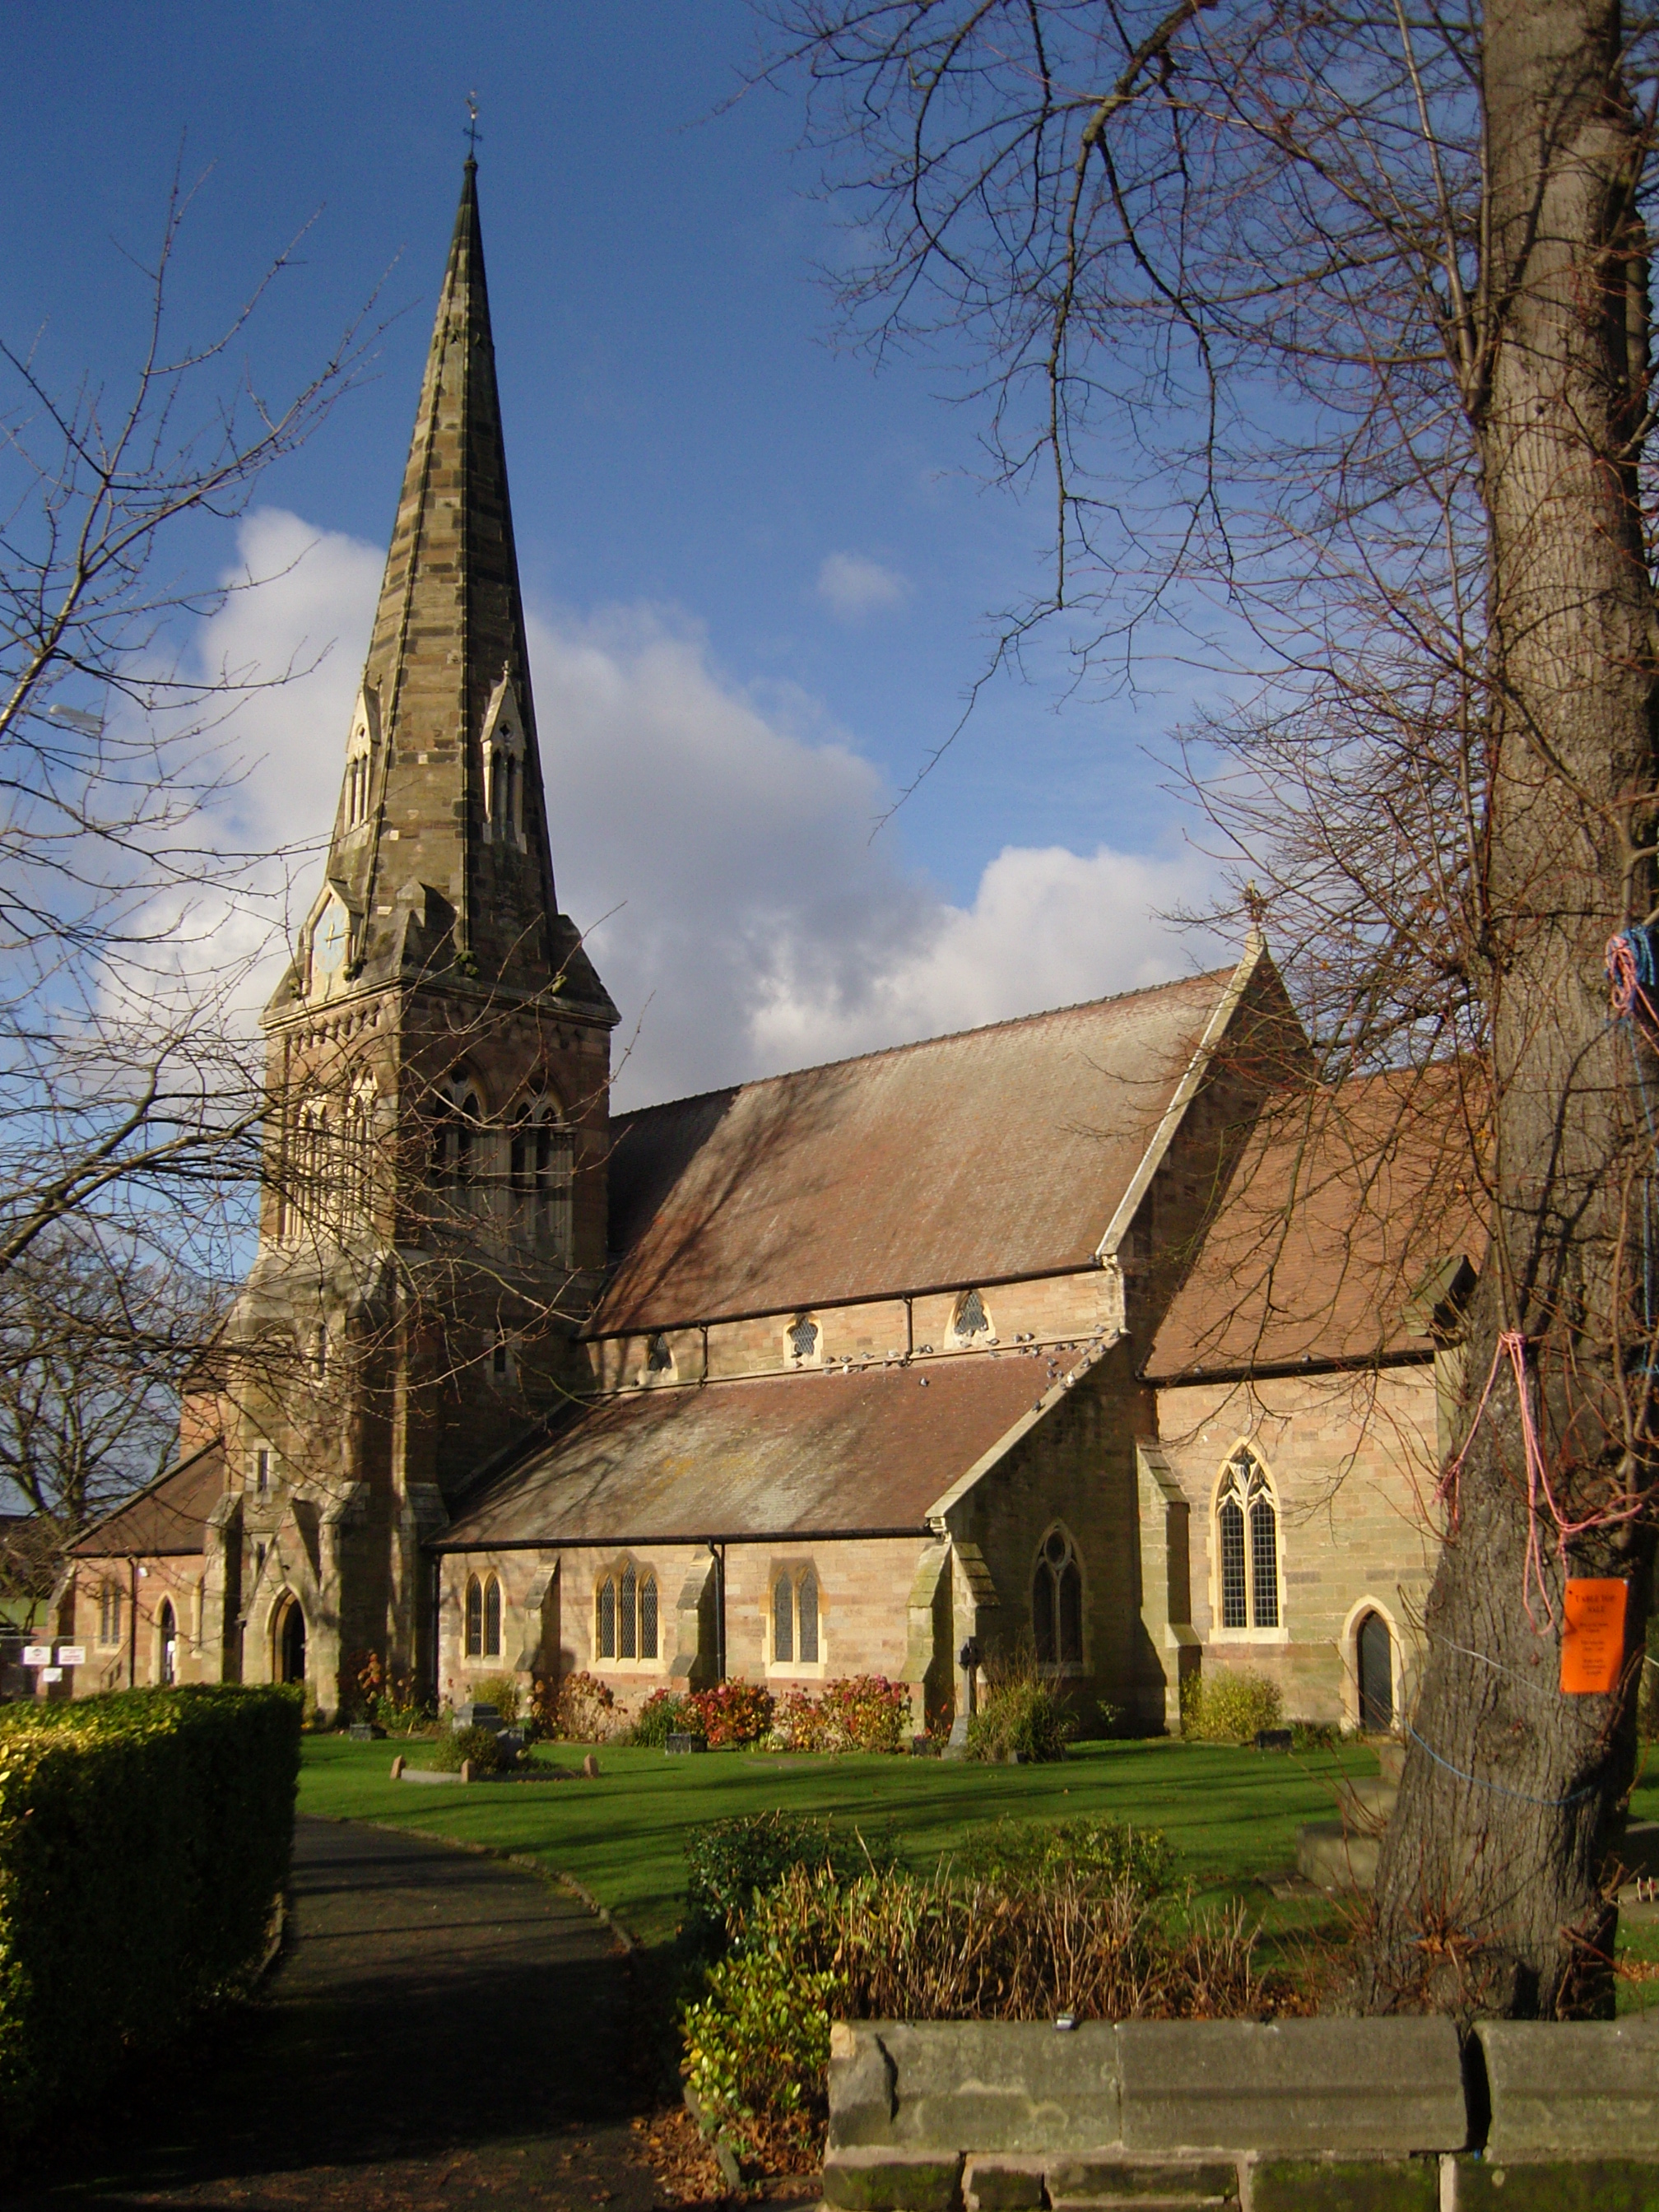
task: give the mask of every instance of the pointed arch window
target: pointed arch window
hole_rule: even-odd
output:
[[[595,1654],[599,1660],[655,1662],[659,1656],[659,1594],[654,1573],[629,1559],[601,1578],[595,1593]]]
[[[770,1657],[773,1667],[817,1666],[820,1657],[820,1595],[815,1568],[810,1564],[783,1566],[774,1571],[770,1604]]]
[[[544,1092],[535,1092],[524,1101],[514,1120],[509,1146],[509,1194],[514,1221],[520,1233],[546,1248],[555,1257],[568,1258],[570,1249],[574,1182],[574,1131],[562,1124],[557,1103]]]
[[[1243,1631],[1276,1630],[1279,1625],[1278,1508],[1264,1469],[1252,1451],[1243,1447],[1230,1460],[1218,1492],[1215,1512],[1220,1625],[1224,1629]]]
[[[499,1657],[501,1654],[503,1605],[501,1586],[495,1575],[480,1576],[469,1576],[465,1592],[465,1651],[467,1658]]]
[[[494,842],[521,843],[525,745],[522,721],[513,685],[504,672],[486,714],[483,744],[483,792],[486,835]]]
[[[349,1212],[358,1224],[365,1225],[372,1219],[375,1195],[374,1152],[374,1121],[377,1091],[373,1078],[364,1077],[354,1087],[348,1104],[346,1161]]]
[[[992,1334],[992,1324],[981,1293],[977,1289],[970,1289],[958,1301],[951,1322],[952,1335],[959,1344],[967,1344]]]
[[[1079,1559],[1073,1540],[1062,1528],[1050,1529],[1039,1550],[1031,1585],[1032,1632],[1039,1666],[1060,1668],[1080,1668],[1084,1661],[1083,1617],[1083,1582]]]
[[[464,1078],[456,1078],[441,1088],[432,1122],[430,1178],[434,1189],[452,1194],[456,1206],[465,1208],[472,1204],[483,1166],[484,1135],[481,1102],[476,1088]]]

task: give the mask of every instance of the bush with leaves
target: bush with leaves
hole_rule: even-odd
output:
[[[79,2110],[126,2051],[158,2048],[174,2038],[193,2012],[248,1986],[265,1953],[275,1905],[288,1874],[300,1748],[301,1698],[295,1688],[207,1686],[131,1691],[62,1704],[9,1705],[0,1717],[0,2147],[46,2122],[59,2106]]]
[[[1282,1700],[1279,1686],[1266,1677],[1248,1672],[1224,1671],[1190,1675],[1182,1686],[1182,1736],[1195,1741],[1239,1746],[1251,1745],[1259,1731],[1281,1726]]]
[[[472,1701],[493,1705],[503,1723],[508,1726],[517,1726],[523,1700],[520,1684],[515,1674],[503,1673],[476,1679],[471,1685]]]
[[[836,1832],[830,1821],[773,1811],[726,1819],[694,1829],[686,1841],[688,1911],[692,1929],[705,1941],[720,1942],[727,1928],[747,1910],[756,1893],[769,1891],[792,1869],[828,1870],[835,1879],[850,1879],[859,1872],[891,1870],[898,1862],[890,1834],[872,1838]]]
[[[664,1748],[669,1735],[687,1733],[702,1734],[696,1716],[684,1694],[665,1687],[653,1692],[642,1704],[633,1724],[632,1741],[637,1747]]]
[[[1076,1730],[1075,1719],[1054,1681],[1039,1672],[1034,1662],[1015,1661],[992,1678],[979,1710],[969,1720],[967,1752],[971,1759],[996,1762],[1018,1756],[1030,1763],[1054,1762],[1066,1757],[1066,1745]]]
[[[562,1741],[598,1743],[611,1741],[618,1732],[614,1693],[604,1681],[584,1670],[562,1678],[552,1704],[553,1724],[549,1735]]]
[[[798,1753],[898,1752],[906,1747],[910,1714],[908,1687],[880,1675],[865,1675],[829,1682],[817,1698],[799,1689],[789,1691],[775,1708],[771,1741],[780,1749]]]
[[[681,2017],[686,2050],[683,2070],[702,2113],[732,2138],[744,2156],[766,2156],[771,2163],[816,2163],[826,2115],[830,2008],[840,1997],[839,1978],[831,1970],[805,1973],[777,1954],[758,1948],[742,1950],[709,1969],[704,1996],[687,2006]]]
[[[691,1693],[686,1702],[696,1717],[696,1727],[711,1749],[748,1745],[763,1740],[772,1728],[775,1704],[771,1692],[760,1686],[734,1678]]]
[[[443,1729],[437,1739],[431,1764],[439,1771],[459,1772],[464,1763],[470,1763],[475,1771],[489,1773],[500,1770],[507,1761],[494,1730],[481,1724]]]
[[[1174,1850],[1162,1830],[1139,1829],[1105,1816],[1042,1822],[1004,1816],[971,1829],[962,1844],[941,1861],[940,1875],[951,1880],[1024,1893],[1065,1881],[1094,1892],[1113,1889],[1126,1882],[1148,1899],[1157,1897],[1169,1888],[1174,1864]]]

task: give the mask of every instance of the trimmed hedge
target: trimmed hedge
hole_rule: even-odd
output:
[[[20,2142],[64,2100],[93,2092],[127,2049],[164,2043],[202,2006],[247,1988],[266,1951],[274,1903],[288,1876],[299,1759],[302,1695],[295,1689],[192,1686],[122,1692],[67,1704],[15,1705],[0,1710],[0,2141]]]

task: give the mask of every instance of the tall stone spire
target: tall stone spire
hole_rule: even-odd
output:
[[[610,1005],[556,906],[513,532],[473,159],[469,155],[362,684],[353,715],[346,770],[326,870],[329,888],[289,989],[313,996],[331,960],[342,984],[450,976],[514,993],[557,991],[595,1007]]]

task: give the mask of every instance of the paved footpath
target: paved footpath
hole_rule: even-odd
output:
[[[170,2207],[282,2212],[350,2207],[353,2212],[553,2212],[553,2208],[643,2212],[659,2202],[648,2170],[631,2155],[628,1968],[616,1938],[580,1905],[525,1872],[490,1859],[372,1827],[301,1818],[295,1827],[294,1940],[262,2003],[219,2024],[109,2100],[92,2135],[78,2116],[33,2178],[0,2197],[8,2212],[46,2212],[49,2207]]]

